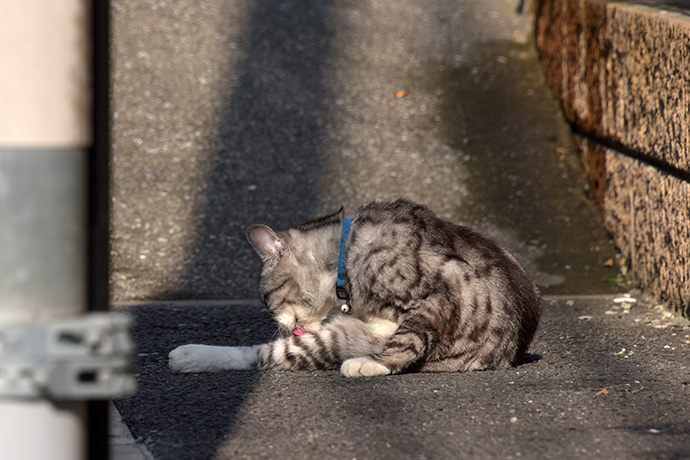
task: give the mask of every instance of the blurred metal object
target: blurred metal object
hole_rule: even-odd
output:
[[[126,395],[134,390],[133,379],[126,374],[132,354],[127,317],[102,313],[84,315],[87,310],[107,310],[109,89],[109,2],[80,0],[7,0],[0,21],[0,92],[4,95],[0,113],[0,413],[0,458],[25,459],[47,458],[60,459],[107,458],[107,406],[100,399]]]
[[[13,325],[0,325],[0,398],[25,398],[34,399],[46,397],[55,400],[109,399],[133,395],[137,385],[129,372],[133,347],[129,334],[130,317],[123,314],[93,313],[74,319],[41,323]]]

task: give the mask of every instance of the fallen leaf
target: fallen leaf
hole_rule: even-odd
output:
[[[614,265],[614,260],[611,258],[609,259],[603,263],[603,266],[606,267],[613,267]]]
[[[609,394],[608,388],[605,388],[603,389],[594,395],[597,396],[604,394]]]
[[[395,92],[395,97],[399,99],[404,97],[410,93],[406,90],[400,90]]]

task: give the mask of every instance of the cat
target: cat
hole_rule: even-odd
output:
[[[363,205],[352,219],[350,235],[346,239],[344,286],[350,298],[339,312],[336,288],[344,213],[342,208],[337,212],[280,233],[260,224],[247,228],[247,238],[262,259],[260,290],[263,301],[281,329],[291,334],[266,344],[249,347],[220,347],[200,345],[183,345],[169,354],[169,366],[175,372],[208,372],[235,369],[339,369],[345,377],[375,376],[408,372],[451,372],[508,368],[519,364],[535,334],[541,312],[540,293],[531,278],[509,253],[491,240],[470,229],[439,218],[428,207],[404,200],[391,202],[373,202]]]

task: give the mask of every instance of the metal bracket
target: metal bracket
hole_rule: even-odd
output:
[[[129,335],[131,320],[128,315],[121,313],[92,313],[73,319],[34,323],[0,325],[0,398],[48,398],[58,400],[110,399],[130,395],[136,391],[135,379],[128,372],[131,364],[134,347]]]

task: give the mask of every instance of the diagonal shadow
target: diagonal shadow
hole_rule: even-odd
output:
[[[328,115],[326,96],[325,74],[330,46],[328,28],[330,3],[317,0],[286,2],[278,0],[259,0],[254,3],[242,45],[243,57],[232,75],[228,75],[227,91],[229,95],[219,121],[217,149],[207,180],[206,200],[202,223],[197,229],[196,246],[179,284],[178,297],[199,299],[199,291],[211,298],[254,298],[256,294],[256,275],[260,270],[259,259],[243,238],[246,226],[257,221],[283,228],[312,218],[316,200],[315,182],[321,160]],[[257,373],[211,375],[176,380],[186,405],[198,412],[191,420],[197,419],[216,429],[217,434],[231,431],[243,402],[256,382]],[[246,326],[255,329],[263,312],[256,308],[238,315],[240,320],[257,317]],[[220,405],[207,395],[224,387],[232,399]],[[227,337],[237,337],[237,331],[225,330],[217,343],[227,344]],[[212,337],[199,337],[196,343],[213,343]],[[221,435],[201,437],[218,443]],[[216,446],[206,445],[209,453],[215,451]],[[243,248],[229,254],[230,248]],[[249,280],[241,274],[252,274]],[[189,458],[200,458],[198,452]]]
[[[202,374],[174,374],[168,369],[167,354],[172,348],[187,343],[203,343],[213,345],[227,345],[231,336],[233,345],[246,346],[266,342],[275,330],[272,318],[263,310],[243,305],[201,305],[174,303],[164,306],[157,303],[127,308],[135,320],[132,335],[138,349],[137,371],[138,391],[133,397],[114,401],[135,438],[146,446],[156,459],[211,459],[226,435],[238,421],[238,412],[260,377],[258,371],[243,371]]]
[[[465,157],[470,177],[466,184],[473,199],[463,203],[463,211],[476,220],[471,224],[488,230],[499,229],[501,233],[494,236],[509,248],[537,279],[543,293],[558,294],[577,292],[600,293],[620,292],[621,288],[608,280],[616,274],[602,263],[615,256],[597,210],[582,192],[584,186],[582,168],[575,154],[567,155],[563,147],[571,144],[571,135],[543,81],[543,71],[531,42],[520,44],[507,40],[496,40],[475,44],[475,59],[440,71],[429,72],[425,77],[431,92],[441,90],[446,96],[439,108],[444,124],[441,134],[448,144],[467,153]],[[518,243],[509,242],[505,229],[510,229]],[[474,106],[468,110],[467,101],[474,101]]]
[[[226,93],[230,95],[221,113],[215,154],[210,165],[204,206],[197,213],[204,216],[197,230],[195,247],[190,250],[191,257],[180,280],[178,291],[167,298],[198,298],[201,291],[205,298],[255,298],[256,292],[254,274],[259,272],[259,260],[244,239],[244,229],[250,224],[258,222],[285,227],[313,218],[316,196],[315,185],[324,150],[323,145],[328,115],[325,76],[330,45],[328,28],[330,3],[321,1],[283,2],[276,0],[256,1],[246,27],[247,33],[242,45],[243,57],[228,80]]]
[[[202,218],[196,230],[195,246],[189,249],[190,259],[180,277],[177,290],[164,294],[167,299],[233,298],[243,299],[256,297],[256,274],[260,271],[259,259],[244,238],[245,226],[258,221],[283,228],[303,222],[313,217],[316,200],[316,176],[322,163],[324,139],[328,115],[324,80],[330,46],[329,19],[331,3],[315,0],[292,2],[276,0],[257,0],[254,4],[241,45],[242,58],[228,79],[225,92],[228,96],[221,113],[214,153],[207,168],[205,202],[196,212]],[[240,337],[240,345],[266,342],[275,328],[265,312],[258,308],[234,309],[199,306],[179,307],[144,306],[130,308],[137,321],[133,336],[139,350],[139,392],[135,397],[116,402],[135,437],[144,441],[156,458],[209,458],[223,437],[237,421],[237,414],[259,377],[255,372],[210,374],[195,376],[172,374],[167,368],[167,353],[176,346],[186,343],[228,344],[228,337]]]

